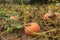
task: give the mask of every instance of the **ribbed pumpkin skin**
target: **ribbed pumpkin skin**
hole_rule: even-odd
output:
[[[31,23],[30,22],[31,26],[24,27],[26,28],[24,30],[25,34],[30,35],[32,35],[33,32],[39,32],[40,30],[40,26],[36,23]]]

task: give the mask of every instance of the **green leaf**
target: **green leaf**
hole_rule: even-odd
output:
[[[7,32],[11,32],[15,29],[13,28],[9,28],[8,26],[7,31]]]

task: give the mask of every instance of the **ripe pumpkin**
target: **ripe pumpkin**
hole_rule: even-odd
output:
[[[48,12],[44,15],[44,19],[47,19],[52,18],[53,19],[57,17],[58,19],[60,17],[60,13],[53,13],[50,11]]]
[[[28,15],[31,13],[28,11],[26,11],[25,14]]]
[[[50,14],[46,13],[44,16],[44,19],[49,19],[48,16]]]
[[[40,31],[40,27],[37,23],[31,22],[33,23],[28,23],[30,24],[26,26],[24,30],[24,32],[28,35],[32,35],[33,32],[39,32]]]
[[[11,16],[10,19],[13,20],[17,20],[19,19],[14,16]]]
[[[49,10],[46,14],[45,12],[44,19],[49,19],[50,17],[53,18],[54,14],[50,11]]]

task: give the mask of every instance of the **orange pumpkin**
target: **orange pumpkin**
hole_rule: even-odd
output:
[[[54,14],[50,11],[49,10],[46,14],[45,12],[44,19],[49,19],[50,16],[51,18]]]
[[[49,19],[48,16],[50,14],[46,13],[44,16],[44,19]]]
[[[14,16],[11,16],[10,19],[13,20],[17,20],[19,19]]]
[[[26,11],[25,14],[28,15],[31,13],[28,11]]]
[[[28,35],[32,35],[33,32],[39,32],[40,31],[40,27],[37,23],[31,22],[33,23],[29,23],[29,25],[25,27],[24,32]]]
[[[58,19],[60,17],[60,13],[53,13],[50,11],[48,12],[44,15],[44,19],[46,19],[53,18],[53,19],[57,17]]]

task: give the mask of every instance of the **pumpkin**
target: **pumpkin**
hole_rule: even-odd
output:
[[[28,11],[26,11],[25,14],[28,15],[31,13]]]
[[[17,20],[19,19],[14,16],[11,16],[10,19],[13,20]]]
[[[50,11],[49,10],[46,14],[45,12],[44,19],[51,19],[49,18],[55,19],[60,17],[60,13],[54,13]]]
[[[45,13],[43,17],[44,17],[44,19],[54,18],[52,17],[56,16],[50,11],[46,12],[48,13]]]
[[[32,35],[34,31],[35,32],[39,32],[40,31],[40,27],[37,23],[31,22],[33,23],[28,23],[30,24],[26,26],[24,30],[24,32],[28,35]]]

